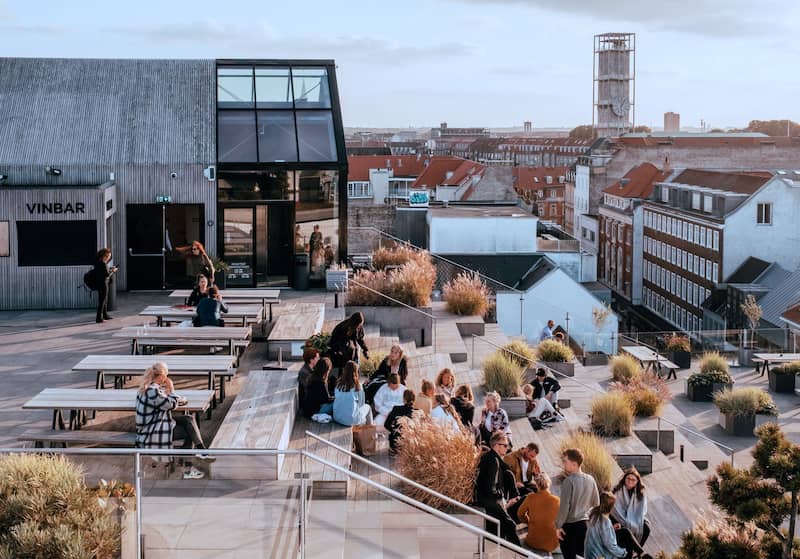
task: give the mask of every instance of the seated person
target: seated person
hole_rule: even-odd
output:
[[[333,419],[338,423],[346,426],[372,424],[372,411],[370,407],[365,401],[364,391],[360,382],[358,364],[350,360],[345,365],[338,379],[335,391],[333,406]]]
[[[532,384],[526,384],[522,386],[522,391],[526,399],[526,414],[529,419],[538,419],[543,422],[547,422],[556,421],[556,413],[555,409],[547,399],[542,397],[534,399],[535,390]]]
[[[506,436],[508,446],[506,450],[510,450],[512,445],[511,436],[511,431],[507,412],[500,407],[501,397],[495,390],[486,394],[479,427],[483,443],[488,445],[494,431],[502,431]]]
[[[314,348],[306,348],[303,352],[303,358],[304,364],[298,372],[298,404],[301,410],[302,408],[308,383],[315,367],[320,358],[320,351]]]
[[[454,374],[452,370],[448,368],[443,368],[438,374],[435,380],[435,390],[437,394],[444,394],[449,398],[455,397],[456,382]]]
[[[460,431],[460,423],[456,417],[456,413],[452,406],[450,405],[449,400],[444,394],[436,394],[434,401],[434,405],[429,416],[432,420],[437,421],[446,425],[450,426],[452,430],[456,432]]]
[[[222,313],[227,313],[228,309],[222,300],[219,290],[216,286],[211,286],[208,290],[208,297],[201,299],[197,306],[195,316],[193,323],[194,327],[213,326],[224,326],[224,322],[221,317]]]
[[[316,414],[325,414],[332,415],[334,398],[330,394],[328,390],[328,379],[332,366],[330,358],[320,358],[317,363],[307,385],[303,405],[303,413],[306,418],[310,418]]]
[[[411,418],[420,417],[420,411],[414,409],[415,394],[412,390],[404,389],[402,396],[402,404],[393,407],[387,416],[383,424],[385,428],[389,433],[389,437],[390,451],[393,453],[397,451],[397,446],[400,435],[400,425],[399,418],[404,417]]]
[[[456,390],[455,397],[450,400],[451,404],[458,413],[462,425],[469,427],[473,426],[475,406],[474,405],[474,396],[471,387],[466,384],[459,386]]]
[[[374,406],[377,416],[374,422],[379,425],[383,425],[388,415],[394,407],[403,404],[403,393],[406,387],[400,384],[399,374],[394,373],[389,375],[387,383],[382,386],[375,395],[374,402]]]
[[[561,388],[559,382],[554,378],[548,375],[546,370],[541,367],[537,369],[536,377],[532,383],[534,390],[533,399],[538,399],[544,397],[560,415],[560,409],[558,405],[558,392]]]
[[[374,396],[383,384],[385,384],[390,374],[395,373],[399,375],[400,379],[400,383],[404,385],[408,374],[407,362],[402,349],[399,345],[393,345],[389,354],[383,359],[378,368],[370,378],[365,388],[367,402],[372,406],[374,402]]]
[[[194,287],[187,301],[187,305],[192,306],[197,306],[201,299],[207,298],[209,295],[209,279],[204,275],[199,273]]]
[[[504,456],[505,463],[510,467],[515,479],[515,484],[520,494],[523,495],[537,490],[533,482],[535,476],[541,473],[541,468],[538,460],[539,448],[536,443],[532,442],[517,450],[511,452]]]
[[[434,385],[430,380],[424,379],[421,384],[421,391],[416,397],[415,404],[415,408],[424,412],[426,416],[430,415],[435,395]]]
[[[136,432],[136,448],[171,449],[173,440],[183,440],[182,449],[205,448],[199,429],[193,415],[189,414],[172,414],[172,410],[187,402],[175,392],[173,382],[168,376],[168,369],[165,363],[157,362],[146,370],[136,398],[135,414]],[[186,460],[183,479],[199,479],[204,477],[204,473],[193,466],[190,462]],[[212,460],[208,455],[200,454],[196,457],[205,460]]]
[[[536,491],[525,496],[517,511],[517,517],[520,522],[528,523],[528,530],[525,540],[527,546],[537,551],[551,553],[559,547],[559,541],[555,527],[555,521],[560,507],[560,499],[549,491],[551,482],[547,474],[541,473],[534,478]]]

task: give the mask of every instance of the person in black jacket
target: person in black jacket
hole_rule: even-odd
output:
[[[317,363],[309,380],[306,389],[303,404],[303,413],[306,418],[310,418],[314,415],[320,413],[328,414],[332,416],[333,408],[332,404],[334,399],[330,394],[328,390],[328,378],[332,367],[330,358],[320,358]]]
[[[109,288],[109,281],[112,275],[118,269],[116,266],[109,268],[108,265],[112,255],[111,250],[107,248],[102,248],[96,255],[96,259],[93,270],[94,280],[98,293],[98,303],[96,317],[96,322],[101,323],[105,320],[113,319],[108,314],[107,307]]]
[[[222,313],[227,313],[228,309],[221,297],[219,290],[216,286],[211,286],[208,291],[208,297],[201,299],[196,307],[193,323],[194,327],[213,326],[224,326],[224,321],[222,318]]]
[[[209,282],[207,277],[200,273],[197,277],[195,285],[187,301],[187,305],[192,306],[197,306],[202,299],[209,297]]]
[[[389,431],[389,436],[390,452],[395,453],[397,449],[398,440],[400,436],[400,425],[398,419],[402,417],[413,418],[415,414],[419,415],[419,410],[414,410],[414,404],[416,397],[414,391],[407,388],[403,393],[403,405],[394,406],[387,416],[383,426]]]
[[[500,523],[501,537],[514,544],[521,545],[516,532],[516,522],[508,515],[507,508],[512,507],[519,499],[511,469],[502,459],[508,449],[508,441],[504,432],[495,430],[490,439],[490,449],[482,455],[479,463],[475,489],[475,503],[484,509],[487,514],[497,519]],[[494,526],[486,523],[486,531],[494,532]]]
[[[366,402],[371,406],[373,405],[374,397],[381,386],[386,383],[388,378],[391,373],[397,373],[400,378],[400,384],[404,385],[408,374],[407,362],[402,349],[399,345],[393,345],[390,350],[390,353],[383,359],[378,368],[365,386],[365,392]]]
[[[364,340],[365,336],[363,327],[364,321],[364,317],[362,313],[356,312],[340,323],[333,329],[329,343],[328,356],[332,362],[334,368],[341,369],[349,361],[353,361],[358,362],[358,353],[357,346],[361,347],[364,358],[369,358],[369,351]]]
[[[543,397],[549,401],[557,411],[560,411],[558,405],[558,392],[561,388],[560,384],[555,378],[548,376],[545,368],[537,368],[536,377],[531,384],[534,388],[533,399],[536,400]]]

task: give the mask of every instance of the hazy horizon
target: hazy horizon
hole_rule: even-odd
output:
[[[532,120],[534,128],[568,128],[592,122],[592,35],[607,32],[636,32],[637,48],[636,123],[661,128],[665,111],[680,112],[682,127],[698,128],[702,118],[709,128],[744,127],[750,120],[793,119],[800,76],[788,70],[800,51],[791,32],[800,8],[787,0],[765,0],[757,4],[740,0],[665,0],[655,3],[620,0],[603,3],[589,0],[416,0],[388,6],[359,1],[341,5],[309,0],[298,10],[287,3],[268,7],[252,0],[224,6],[204,0],[158,4],[150,0],[128,5],[0,0],[0,47],[5,56],[107,58],[335,58],[345,126],[356,128],[430,128],[445,120],[450,126],[521,127],[524,120]]]

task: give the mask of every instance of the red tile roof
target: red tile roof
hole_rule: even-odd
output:
[[[751,195],[772,178],[773,174],[769,172],[730,171],[728,172],[693,169],[686,169],[670,182],[705,187],[720,190]]]
[[[564,183],[558,181],[560,176],[566,178],[569,168],[566,166],[546,167],[538,166],[518,166],[513,169],[514,182],[515,188],[519,190],[535,190],[560,186],[564,187]],[[552,183],[548,184],[547,179],[548,176],[552,178]]]
[[[467,177],[482,173],[486,166],[476,162],[456,157],[437,156],[430,158],[430,162],[417,179],[414,184],[414,188],[434,188],[437,186],[456,186],[462,183]]]
[[[784,319],[796,325],[800,326],[800,302],[798,302],[790,307],[790,308],[781,315]]]
[[[393,169],[395,177],[416,177],[420,175],[425,168],[426,162],[430,160],[431,156],[413,155],[392,156],[386,155],[353,155],[348,157],[348,181],[369,181],[369,173],[371,169]]]
[[[625,198],[636,198],[645,199],[650,197],[652,193],[654,184],[666,179],[670,173],[669,171],[663,171],[652,164],[648,162],[633,168],[627,172],[621,180],[614,183],[602,191],[605,193]]]

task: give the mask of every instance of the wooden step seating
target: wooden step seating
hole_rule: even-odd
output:
[[[653,453],[636,435],[631,435],[626,437],[605,437],[603,440],[605,445],[618,464],[623,470],[632,466],[636,468],[643,476],[652,473],[653,469]]]
[[[287,303],[279,307],[276,311],[277,316],[271,330],[267,337],[269,359],[277,359],[280,352],[284,360],[301,359],[305,341],[312,335],[321,331],[324,321],[325,307],[324,303]]]
[[[75,430],[29,429],[16,438],[21,441],[32,442],[36,448],[42,448],[46,442],[51,447],[60,446],[66,448],[70,445],[74,444],[107,447],[131,447],[135,446],[136,433],[121,431],[105,431],[85,429]]]
[[[297,373],[299,363],[288,371],[271,371],[253,370],[243,379],[241,388],[219,428],[210,446],[217,449],[288,449],[297,409]],[[277,480],[286,456],[273,456],[236,456],[220,457],[211,467],[212,477],[218,479]]]
[[[305,432],[308,431],[345,449],[351,450],[353,445],[352,427],[332,422],[323,424],[312,421],[303,417],[298,417],[294,427],[291,448],[307,448],[309,452],[325,460],[343,468],[349,471],[351,464],[350,456],[310,437],[306,440]],[[348,486],[348,476],[341,472],[311,459],[305,459],[305,472],[309,474],[314,496],[338,497],[342,498],[347,496]],[[284,466],[283,474],[288,480],[300,471],[298,457],[292,457],[291,461]]]
[[[453,315],[446,311],[444,302],[434,302],[432,305],[432,313],[435,318],[434,324],[435,336],[435,351],[449,354],[453,363],[461,363],[465,362],[470,358],[459,327],[459,323],[463,323],[468,330],[476,328],[474,317],[464,317]]]

